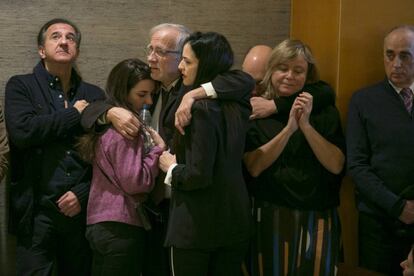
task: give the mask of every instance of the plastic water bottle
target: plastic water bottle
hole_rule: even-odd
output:
[[[146,126],[151,127],[151,124],[152,118],[151,114],[149,110],[149,105],[145,104],[144,104],[142,109],[140,113],[140,117],[142,121],[143,121]]]
[[[144,136],[144,144],[145,152],[148,153],[150,149],[154,146],[153,140],[150,134],[147,129],[149,127],[151,127],[152,116],[149,110],[149,105],[144,104],[142,109],[140,112],[140,118],[144,124],[144,127],[142,128]]]

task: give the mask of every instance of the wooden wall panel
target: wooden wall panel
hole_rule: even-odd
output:
[[[291,33],[291,38],[296,38],[301,40],[310,46],[317,61],[318,68],[320,68],[323,79],[335,87],[338,62],[338,42],[339,38],[337,34],[338,30],[339,10],[338,1],[326,0],[311,1],[303,0],[293,0],[291,7],[291,23],[290,27]]]

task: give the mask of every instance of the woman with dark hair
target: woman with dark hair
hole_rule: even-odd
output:
[[[80,140],[79,148],[84,158],[93,164],[93,174],[87,210],[87,227],[86,236],[90,243],[93,253],[92,275],[141,275],[146,233],[144,227],[144,221],[138,214],[136,210],[137,205],[144,201],[147,193],[151,191],[154,184],[154,180],[158,173],[158,159],[165,147],[165,143],[155,131],[143,126],[138,137],[133,140],[126,139],[113,128],[108,125],[104,131],[85,136]],[[107,80],[106,91],[110,105],[126,108],[137,115],[144,104],[152,104],[151,94],[156,89],[156,83],[151,79],[149,67],[143,62],[137,59],[127,59],[116,65],[112,70]],[[153,146],[143,146],[149,138],[153,142]]]
[[[311,94],[303,91],[304,84],[313,83],[319,80],[318,71],[310,48],[300,41],[287,39],[276,46],[272,51],[262,84],[264,88],[260,96],[269,99],[283,97],[290,106],[290,114],[276,114],[264,119],[252,121],[247,135],[244,162],[248,171],[253,177],[249,182],[250,191],[253,196],[257,221],[256,239],[258,252],[253,260],[253,275],[335,275],[339,252],[340,226],[336,208],[339,203],[339,189],[344,167],[344,138],[340,122],[339,112],[333,104],[319,110],[312,110],[313,98]]]
[[[166,152],[160,157],[160,168],[167,173],[166,183],[172,186],[170,217],[165,244],[171,248],[171,264],[173,275],[238,275],[248,244],[250,225],[250,211],[248,195],[243,179],[241,166],[246,130],[250,108],[236,103],[206,99],[197,101],[193,104],[191,125],[186,128],[184,137],[176,132],[173,150],[176,155]],[[212,32],[205,33],[195,32],[187,39],[184,45],[182,59],[179,65],[186,91],[196,88],[220,74],[229,70],[233,63],[233,52],[225,36]]]

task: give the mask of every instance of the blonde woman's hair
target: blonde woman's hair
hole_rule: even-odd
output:
[[[275,89],[272,84],[272,74],[276,71],[278,66],[282,63],[284,63],[296,58],[296,57],[301,56],[307,61],[308,65],[306,79],[305,83],[313,83],[319,81],[319,73],[312,53],[310,48],[305,44],[299,40],[286,39],[277,45],[272,51],[268,62],[266,68],[266,73],[260,85],[264,88],[261,96],[268,99],[273,99],[279,97],[278,93]]]

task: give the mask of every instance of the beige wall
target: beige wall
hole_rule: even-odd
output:
[[[228,38],[232,45],[236,55],[236,66],[240,66],[244,54],[250,46],[260,43],[268,44],[272,46],[289,35],[290,0],[269,0],[255,1],[233,0],[226,1],[216,0],[203,1],[185,0],[138,1],[128,0],[82,0],[60,1],[49,0],[45,1],[34,0],[30,1],[22,0],[1,0],[0,8],[0,100],[4,95],[4,87],[6,82],[12,75],[30,72],[38,59],[36,48],[36,35],[42,24],[53,17],[65,17],[75,22],[81,30],[83,37],[78,65],[85,79],[102,87],[110,70],[115,64],[123,59],[133,57],[145,58],[142,48],[148,44],[147,34],[149,29],[154,25],[165,22],[172,22],[186,25],[193,30],[221,32]]]

